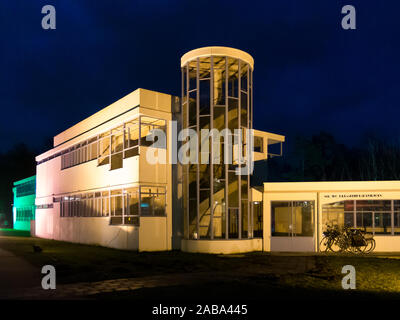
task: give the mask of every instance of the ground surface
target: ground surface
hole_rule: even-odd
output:
[[[185,301],[219,300],[230,301],[277,299],[312,299],[342,298],[400,299],[400,254],[375,254],[366,256],[314,254],[288,254],[252,253],[240,255],[227,255],[191,254],[177,251],[153,253],[141,253],[27,237],[0,236],[0,298],[57,299],[119,299]],[[48,264],[55,266],[57,273],[57,290],[43,290],[40,286],[42,266]],[[356,268],[356,290],[343,290],[341,286],[342,274],[342,266],[351,264]],[[32,246],[39,246],[43,251],[35,252]]]

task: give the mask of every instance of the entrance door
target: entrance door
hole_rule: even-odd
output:
[[[314,230],[314,201],[271,201],[271,251],[315,251]]]

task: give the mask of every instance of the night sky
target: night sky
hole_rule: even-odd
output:
[[[400,34],[400,1],[333,1],[280,0],[276,1],[146,1],[26,0],[0,2],[0,105],[3,113],[0,119],[0,152],[6,151],[19,141],[39,150],[48,139],[140,87],[180,96],[180,57],[187,51],[204,46],[229,46],[247,51],[255,58],[254,89],[254,128],[286,135],[288,142],[298,134],[311,135],[322,130],[332,133],[338,141],[350,145],[358,145],[365,134],[371,132],[384,138],[400,139],[399,115],[400,81]],[[357,11],[357,30],[343,30],[341,26],[341,8],[347,4],[354,5]],[[56,30],[43,30],[41,9],[46,3],[56,7]]]

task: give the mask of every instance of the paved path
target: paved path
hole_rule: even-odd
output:
[[[146,288],[189,285],[203,284],[212,281],[222,281],[231,282],[249,276],[256,276],[268,274],[297,274],[306,272],[315,268],[315,259],[312,257],[296,257],[290,258],[277,256],[272,259],[270,264],[264,266],[258,270],[238,270],[235,272],[207,272],[168,274],[153,276],[107,280],[95,282],[84,282],[71,284],[57,285],[56,290],[44,290],[40,288],[34,288],[17,293],[13,298],[24,299],[87,299],[96,294],[121,291],[128,291]]]
[[[26,290],[27,289],[33,288],[41,285],[41,274],[39,269],[34,267],[24,260],[7,251],[0,248],[0,299],[8,298],[9,296],[17,294]]]
[[[45,290],[41,288],[41,280],[43,276],[38,268],[34,267],[22,259],[7,251],[0,249],[0,299],[85,299],[97,294],[118,291],[127,291],[145,288],[202,284],[212,281],[232,281],[239,280],[244,277],[271,274],[286,274],[288,273],[297,274],[306,272],[315,268],[315,258],[311,256],[296,256],[290,257],[282,255],[272,256],[268,262],[254,269],[245,266],[233,272],[199,272],[195,273],[167,274],[143,277],[118,279],[93,282],[86,282],[70,284],[57,285],[55,290]]]
[[[93,282],[84,282],[71,284],[57,285],[55,290],[44,290],[40,287],[34,287],[21,290],[15,290],[7,294],[6,298],[11,299],[37,299],[41,300],[54,299],[86,299],[95,294],[111,292],[137,290],[135,289],[182,285],[191,284],[203,283],[210,280],[210,273],[196,273],[172,274],[135,278],[126,278]]]

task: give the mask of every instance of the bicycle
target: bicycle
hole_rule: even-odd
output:
[[[339,238],[341,232],[340,231],[339,227],[336,225],[332,226],[328,224],[327,225],[327,229],[323,233],[323,237],[321,240],[319,245],[320,251],[325,252],[330,251],[335,252],[339,252],[340,248],[338,244],[338,236]]]
[[[362,234],[366,243],[362,250],[363,253],[369,253],[373,251],[375,249],[376,245],[375,239],[374,239],[372,235],[366,236],[367,235],[366,231],[362,230],[359,231],[362,233]]]
[[[356,228],[345,226],[340,229],[337,225],[331,226],[327,224],[327,229],[323,233],[323,238],[321,239],[319,247],[321,252],[326,252],[330,251],[335,252],[348,252],[356,254],[357,253],[370,253],[375,249],[376,243],[372,236],[370,237],[365,237],[367,231]]]
[[[348,227],[344,227],[341,235],[341,239],[339,245],[342,251],[353,253],[368,253],[372,252],[375,248],[376,243],[373,237],[366,237],[366,231],[356,228]]]

